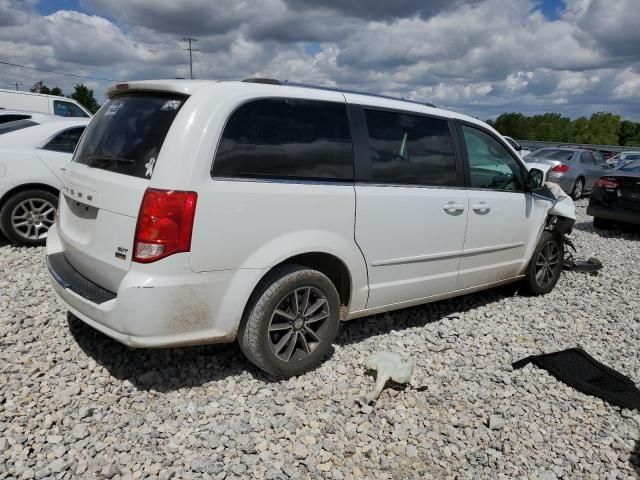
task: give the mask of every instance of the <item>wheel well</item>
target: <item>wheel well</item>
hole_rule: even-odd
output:
[[[285,265],[289,264],[300,265],[319,271],[328,277],[335,286],[340,297],[341,304],[345,306],[349,306],[351,293],[351,279],[349,271],[345,264],[341,260],[334,256],[326,253],[316,252],[302,254],[289,258],[277,265]]]
[[[14,195],[20,192],[35,189],[43,190],[57,196],[59,195],[59,190],[46,184],[36,183],[32,183],[28,184],[24,184],[17,186],[5,193],[3,197],[0,200],[0,209],[6,201]]]

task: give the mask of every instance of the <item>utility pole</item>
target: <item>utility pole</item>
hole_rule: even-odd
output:
[[[189,42],[188,43],[189,47],[182,50],[189,51],[190,74],[190,79],[194,79],[193,72],[193,65],[192,52],[198,51],[200,50],[192,48],[192,42],[196,42],[198,40],[197,39],[190,37],[186,37],[181,40]]]
[[[16,82],[14,84],[16,88],[16,92],[17,91],[19,90],[19,86],[23,85],[23,84]]]

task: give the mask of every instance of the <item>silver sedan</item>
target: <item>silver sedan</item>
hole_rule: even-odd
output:
[[[542,148],[524,158],[525,162],[546,164],[550,166],[548,181],[559,184],[563,190],[575,200],[579,199],[585,192],[591,191],[594,181],[607,171],[608,167],[600,153],[584,149],[568,148]]]

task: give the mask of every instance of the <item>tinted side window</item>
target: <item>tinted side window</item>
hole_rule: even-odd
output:
[[[67,101],[53,100],[54,110],[54,114],[59,116],[68,117],[89,117],[86,113],[75,104]]]
[[[11,122],[19,120],[30,119],[31,115],[12,114],[9,114],[5,115],[0,115],[0,124]]]
[[[594,160],[593,155],[589,152],[582,152],[580,158],[580,163],[583,164],[587,165],[591,165],[595,163]]]
[[[478,129],[466,126],[461,126],[467,151],[470,175],[470,187],[477,188],[511,191],[523,191],[523,172],[521,166],[501,143],[488,134]]]
[[[212,168],[212,175],[218,177],[229,177],[324,180],[353,180],[352,145],[345,104],[339,103],[291,99],[261,99],[247,103],[236,110],[229,119],[222,135]]]
[[[74,150],[85,128],[86,127],[78,127],[61,132],[48,142],[43,148],[47,150],[57,151],[67,153],[73,153]]]
[[[357,180],[369,180],[376,183],[435,186],[456,186],[457,182],[456,164],[452,140],[447,121],[415,115],[374,110],[365,110],[369,136],[371,167],[371,178]]]
[[[31,126],[39,125],[38,123],[31,120],[16,120],[14,121],[5,123],[0,126],[0,135],[27,128]]]

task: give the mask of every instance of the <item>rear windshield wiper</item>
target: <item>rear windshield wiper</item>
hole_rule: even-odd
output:
[[[137,160],[117,156],[111,155],[91,155],[86,158],[87,161],[92,162],[96,162],[105,161],[109,162],[120,163],[135,164]]]

